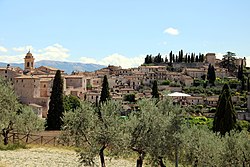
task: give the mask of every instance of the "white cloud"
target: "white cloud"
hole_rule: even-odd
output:
[[[250,67],[250,56],[246,56],[246,66],[249,67]]]
[[[137,67],[141,65],[144,61],[145,55],[136,56],[136,57],[129,58],[117,53],[114,53],[114,54],[106,56],[106,57],[100,60],[96,60],[92,58],[82,57],[79,59],[84,63],[91,63],[105,65],[110,65],[121,66],[122,68],[126,68]]]
[[[49,46],[43,49],[39,49],[38,52],[39,53],[34,53],[35,57],[37,61],[40,60],[53,60],[64,61],[70,56],[69,54],[69,50],[63,47],[63,46],[59,44],[56,44]]]
[[[9,55],[0,55],[0,62],[11,63],[18,63],[23,62],[23,57],[24,59],[25,54],[20,54],[18,55],[13,56]]]
[[[179,35],[179,33],[178,29],[177,29],[170,27],[166,29],[165,29],[163,33],[167,33],[171,35]]]
[[[225,53],[216,53],[215,56],[216,54],[216,59],[218,59],[222,60],[224,54],[225,56]]]
[[[0,60],[1,62],[12,63],[22,63],[23,61],[23,59],[28,51],[30,50],[34,57],[35,57],[35,61],[44,60],[49,60],[66,61],[69,56],[69,50],[63,47],[62,45],[58,44],[54,44],[52,45],[51,45],[41,49],[40,48],[38,49],[33,48],[31,45],[19,47],[16,47],[12,48],[12,50],[11,54],[7,55],[7,54],[2,55],[0,52]]]
[[[0,47],[0,52],[7,52],[8,51],[5,47],[1,46]]]

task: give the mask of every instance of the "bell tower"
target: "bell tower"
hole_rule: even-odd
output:
[[[24,59],[24,70],[26,71],[30,71],[34,69],[34,58],[30,52],[30,49],[29,51],[26,55]]]

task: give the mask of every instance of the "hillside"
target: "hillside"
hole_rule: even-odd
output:
[[[105,66],[97,64],[88,64],[77,62],[66,62],[56,61],[46,60],[42,60],[35,63],[35,67],[44,66],[49,66],[60,69],[65,71],[66,73],[71,74],[72,71],[94,71],[105,67]],[[24,65],[24,63],[11,63],[10,65],[15,67],[19,67],[23,69]],[[7,63],[0,62],[0,67],[6,67]]]

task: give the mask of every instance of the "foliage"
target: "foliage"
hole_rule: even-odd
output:
[[[106,102],[106,101],[110,99],[109,86],[108,80],[106,75],[105,75],[103,80],[102,87],[101,95],[100,99],[100,103]]]
[[[52,92],[50,97],[49,108],[47,116],[46,129],[49,130],[60,130],[62,123],[62,117],[64,112],[63,97],[63,81],[61,77],[61,71],[59,70],[58,69],[55,75],[53,83]]]
[[[15,126],[14,126],[16,131],[19,132],[27,134],[27,135],[33,132],[39,132],[44,130],[45,121],[41,118],[40,118],[33,112],[32,108],[31,108],[27,106],[23,106],[20,111],[20,112],[17,117],[15,122]]]
[[[127,94],[125,95],[123,100],[126,101],[132,102],[136,102],[135,98],[135,94]]]
[[[138,104],[140,109],[141,110],[135,113],[131,113],[128,118],[127,126],[128,128],[126,132],[130,134],[129,143],[129,148],[136,152],[138,156],[137,162],[137,166],[142,165],[145,155],[147,154],[149,155],[149,159],[153,166],[159,164],[163,166],[163,159],[169,157],[170,157],[170,160],[173,160],[172,153],[175,152],[176,148],[179,143],[179,139],[175,136],[180,132],[180,128],[181,124],[180,119],[181,118],[180,113],[182,111],[178,106],[174,106],[172,101],[168,98],[161,100],[156,104],[156,100],[142,99]]]
[[[210,84],[214,85],[215,79],[216,81],[216,76],[214,66],[210,64],[209,65],[207,74],[207,78]]]
[[[101,161],[104,156],[104,149],[109,149],[111,155],[118,155],[120,151],[124,150],[123,142],[124,136],[123,131],[123,119],[120,119],[121,104],[117,102],[113,101],[108,101],[101,104],[100,109],[102,114],[100,118],[95,109],[91,104],[86,102],[82,103],[81,107],[76,109],[74,112],[66,112],[64,118],[63,134],[62,138],[66,141],[73,141],[78,147],[83,148],[79,153],[81,162],[87,165],[94,164],[94,159],[99,153]],[[103,161],[101,165],[106,164]]]
[[[63,96],[63,103],[65,111],[75,110],[76,108],[80,107],[81,103],[80,104],[80,99],[78,97],[71,95],[67,95]]]
[[[0,150],[4,150],[5,151],[10,150],[25,149],[27,148],[27,146],[23,144],[19,143],[15,144],[11,144],[5,145],[0,144]]]
[[[1,93],[0,102],[0,128],[1,130],[7,127],[8,126],[10,121],[14,121],[15,119],[17,110],[20,108],[20,104],[18,102],[17,97],[11,86],[11,84],[7,82],[7,81],[0,77],[0,95]]]
[[[232,79],[228,81],[228,83],[231,89],[236,89],[239,84],[240,86],[240,81],[239,81],[235,79]]]
[[[219,132],[222,134],[220,135],[225,135],[225,133],[235,128],[236,120],[236,115],[234,107],[232,102],[231,95],[229,88],[227,84],[224,85],[224,86],[217,105],[217,110],[214,117],[213,129],[215,132]]]
[[[239,132],[233,131],[229,133],[231,134],[226,134],[224,138],[223,139],[224,141],[223,150],[222,150],[224,154],[221,154],[221,159],[224,161],[221,164],[222,167],[231,166],[238,166],[236,167],[245,166],[249,166],[250,164],[250,150],[249,152],[250,146],[249,137],[249,133],[245,131]]]
[[[0,79],[0,92],[1,96],[0,101],[0,120],[1,136],[2,134],[4,140],[4,144],[7,145],[8,143],[8,134],[12,131],[22,132],[27,134],[29,133],[38,131],[43,130],[44,126],[44,122],[32,111],[32,109],[26,106],[21,106],[23,105],[19,104],[16,96],[10,84],[5,80],[1,78]]]
[[[235,61],[236,57],[235,59],[236,54],[231,52],[227,52],[224,56],[223,54],[222,62],[220,64],[221,67],[226,68],[227,68],[230,73],[234,73],[237,68],[236,63],[235,65]]]
[[[182,148],[181,152],[182,156],[181,160],[183,164],[187,165],[196,166],[212,166],[219,167],[221,162],[220,160],[220,156],[218,155],[222,154],[222,142],[219,137],[205,126],[199,127],[201,126],[192,126],[190,127],[186,127],[182,134],[181,133]]]
[[[165,85],[169,85],[171,81],[169,80],[165,80],[160,84]]]
[[[158,81],[154,80],[152,89],[152,93],[150,94],[152,94],[152,98],[159,98],[159,95],[157,82]]]
[[[169,86],[174,87],[181,87],[181,84],[175,82],[171,82]]]
[[[250,127],[250,123],[248,121],[242,120],[237,120],[236,127],[236,129],[240,131],[244,130],[248,130]]]
[[[190,117],[186,118],[189,123],[191,126],[194,125],[205,125],[210,129],[212,129],[213,121],[213,119],[211,118],[207,118],[204,116],[197,116],[193,117]]]

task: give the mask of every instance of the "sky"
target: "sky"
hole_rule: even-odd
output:
[[[233,0],[117,0],[5,0],[0,0],[0,62],[14,63],[15,62],[22,62],[26,53],[30,50],[37,61],[42,60],[52,60],[91,63],[107,65],[119,65],[125,68],[136,67],[143,63],[145,56],[148,54],[156,55],[160,52],[164,57],[172,50],[175,54],[182,48],[185,54],[193,52],[205,54],[209,52],[215,53],[220,58],[228,51],[236,53],[237,57],[246,57],[248,66],[250,66],[250,0],[244,0],[239,1]]]

